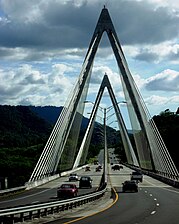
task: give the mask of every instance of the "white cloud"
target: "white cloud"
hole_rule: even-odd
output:
[[[80,72],[82,64],[100,12],[103,7],[103,3],[99,0],[57,0],[53,1],[49,0],[31,0],[27,1],[17,0],[1,0],[1,8],[2,14],[0,18],[0,56],[1,60],[0,81],[0,104],[16,104],[20,103],[25,104],[31,103],[35,105],[63,105]],[[174,0],[154,0],[126,1],[112,0],[106,4],[125,53],[127,59],[133,67],[134,73],[133,77],[139,89],[144,92],[145,98],[154,93],[152,104],[158,101],[164,102],[164,92],[176,94],[179,89],[178,82],[179,84],[177,68],[179,53],[178,36],[179,38],[179,18],[178,14],[179,2]],[[108,48],[109,44],[104,37],[100,44],[100,48],[97,53],[97,59],[94,64],[92,79],[89,92],[93,94],[97,93],[103,77],[106,72],[107,74],[115,93],[118,98],[123,98],[123,92],[120,79],[120,75],[112,62],[115,59],[112,51]],[[173,99],[170,94],[170,103],[175,103],[174,99],[178,100],[176,95]],[[146,67],[142,67],[143,63],[152,69],[148,72]],[[148,79],[143,77],[142,74],[147,74]],[[152,73],[156,75],[149,78]],[[159,89],[161,94],[157,97]],[[132,65],[135,61],[137,65]],[[156,71],[153,70],[155,65]]]
[[[178,92],[179,90],[179,72],[177,71],[175,71],[168,69],[162,72],[155,75],[156,76],[151,77],[146,80],[146,89],[150,90],[154,90],[156,91],[160,90],[165,91],[169,91]]]
[[[176,111],[179,106],[179,97],[178,95],[172,96],[166,96],[152,95],[146,98],[145,97],[145,102],[147,106],[149,111],[150,111],[151,116],[153,116],[160,113],[161,112],[169,108],[170,110],[171,111],[176,112]]]
[[[32,0],[28,1],[14,0],[15,1],[7,0],[1,0],[1,6],[4,10],[8,16],[11,21],[13,21],[15,20],[19,22],[23,22],[22,21],[26,23],[36,22],[40,19],[41,15],[41,2],[43,2],[44,1],[40,1]]]
[[[166,97],[155,95],[153,95],[145,99],[145,103],[149,105],[156,105],[154,106],[161,105],[165,105],[171,100],[167,97]]]
[[[167,7],[173,11],[173,9],[179,9],[179,4],[178,0],[142,0],[144,1],[148,1],[149,3],[153,3],[153,4],[157,6],[155,7],[162,7],[160,6],[164,7]]]
[[[54,105],[63,105],[66,98],[73,85],[74,77],[70,78],[66,78],[65,74],[73,70],[65,64],[57,64],[52,66],[48,74],[47,73],[43,73],[39,70],[38,70],[27,64],[21,66],[16,68],[12,71],[8,71],[0,70],[0,80],[1,84],[0,89],[0,98],[1,104],[9,104],[16,105],[24,102],[26,105],[29,101],[34,105],[45,105],[48,103]]]

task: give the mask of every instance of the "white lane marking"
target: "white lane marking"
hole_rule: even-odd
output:
[[[41,201],[33,201],[35,202],[31,202],[31,204],[39,203]]]
[[[147,186],[143,185],[142,187],[155,187],[162,188],[166,188],[170,187],[171,189],[172,186],[166,184],[165,186],[165,184],[163,185],[156,186],[158,185],[154,184],[149,181],[145,179],[146,182],[150,184],[150,186]],[[159,182],[160,184],[160,181]],[[152,185],[153,186],[151,186],[151,185]]]
[[[161,187],[162,189],[175,193],[179,194],[179,191],[176,191],[174,190]]]
[[[152,211],[151,214],[152,215],[156,213],[156,211]]]
[[[25,196],[14,199],[12,199],[0,202],[0,204],[3,203],[12,201],[16,201],[20,200],[31,197],[36,195],[41,194],[47,191],[52,190],[50,189],[45,189],[47,190],[43,190],[43,191],[32,194]]]
[[[162,189],[175,193],[179,194],[179,191],[176,191],[168,188],[172,188],[172,186],[168,185],[163,185],[165,186],[161,185],[163,186],[157,186],[146,180],[145,181],[152,185],[154,186],[149,186],[150,187],[162,188]],[[148,186],[142,186],[143,188],[148,187]]]
[[[172,188],[172,186],[166,186],[160,185],[162,186],[157,186],[145,185],[140,186],[143,188]]]
[[[145,179],[146,182],[153,186],[157,186],[156,185],[152,183],[149,181],[148,181]]]

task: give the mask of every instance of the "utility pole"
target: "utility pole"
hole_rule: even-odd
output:
[[[106,108],[102,108],[104,109],[104,167],[103,171],[104,177],[104,183],[107,184],[107,141],[106,126]]]

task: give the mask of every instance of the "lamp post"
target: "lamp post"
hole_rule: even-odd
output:
[[[98,105],[98,106],[101,110],[102,112],[103,110],[103,117],[104,133],[104,158],[103,171],[102,182],[103,184],[107,184],[107,143],[106,128],[106,112],[108,108],[104,108]],[[84,101],[84,103],[91,103],[94,105],[96,104],[91,101]]]
[[[105,184],[107,184],[107,144],[106,127],[106,122],[107,118],[106,117],[106,113],[112,109],[114,107],[118,122],[123,125],[122,127],[123,131],[124,131],[124,127],[123,126],[125,126],[123,123],[123,120],[119,110],[118,105],[120,103],[126,103],[126,101],[123,101],[117,102],[113,100],[112,102],[113,104],[112,106],[105,108],[99,106],[99,101],[98,101],[94,103],[91,101],[84,101],[84,103],[92,103],[94,105],[93,110],[95,115],[99,107],[103,112],[104,114],[103,118],[104,130],[104,165],[102,179],[101,178],[102,185]],[[93,116],[95,116],[94,114]]]
[[[104,108],[104,173],[103,171],[104,177],[104,183],[108,184],[107,183],[107,142],[106,127],[106,108]]]

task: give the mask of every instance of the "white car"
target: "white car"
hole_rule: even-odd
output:
[[[79,179],[78,175],[73,173],[74,174],[70,174],[69,177],[69,181],[78,181]]]

